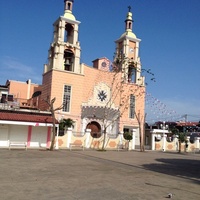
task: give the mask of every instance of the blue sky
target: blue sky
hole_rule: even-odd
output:
[[[91,65],[94,59],[104,56],[112,60],[115,49],[115,45],[114,41],[119,38],[125,29],[124,20],[125,20],[129,4],[132,8],[134,22],[133,31],[137,37],[141,39],[140,48],[140,55],[143,69],[151,69],[151,72],[155,74],[156,82],[149,81],[151,77],[147,76],[147,99],[146,104],[147,120],[150,122],[161,120],[171,121],[172,120],[184,120],[183,115],[187,114],[187,119],[193,121],[199,121],[200,119],[200,22],[200,0],[74,0],[73,13],[81,23],[79,29],[79,39],[82,49],[81,58],[81,62]],[[30,78],[35,83],[42,83],[42,78],[43,66],[47,61],[48,49],[53,36],[53,22],[61,15],[63,15],[64,7],[63,0],[36,0],[32,1],[22,0],[0,0],[0,22],[1,26],[0,37],[0,66],[1,72],[0,81],[0,85],[4,85],[7,79],[25,81]]]

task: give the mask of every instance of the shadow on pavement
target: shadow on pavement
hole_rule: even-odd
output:
[[[157,163],[145,164],[143,166],[145,169],[160,173],[167,174],[167,175],[176,176],[185,179],[187,179],[197,184],[200,184],[200,175],[199,170],[200,164],[200,160],[181,159],[173,158],[175,159],[158,158],[160,159],[156,159]]]

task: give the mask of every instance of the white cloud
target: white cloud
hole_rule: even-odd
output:
[[[34,69],[34,68],[25,64],[21,62],[15,58],[9,57],[3,57],[5,58],[1,58],[0,62],[1,68],[1,73],[0,84],[5,84],[6,80],[10,80],[27,81],[25,80],[30,79],[35,83],[40,83],[41,81],[42,75],[37,73]]]

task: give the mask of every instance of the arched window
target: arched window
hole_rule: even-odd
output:
[[[93,121],[89,123],[86,128],[89,129],[91,129],[91,135],[93,138],[97,138],[101,137],[101,127],[99,123],[95,121]]]
[[[132,29],[132,23],[130,21],[128,24],[128,29]]]
[[[73,42],[73,34],[74,28],[72,24],[66,23],[65,27],[65,31],[64,42],[67,42],[72,44]]]
[[[67,9],[70,10],[71,10],[71,5],[70,1],[67,5]]]

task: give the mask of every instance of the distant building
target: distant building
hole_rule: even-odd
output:
[[[5,106],[12,107],[21,108],[34,109],[38,109],[40,100],[41,90],[41,86],[37,84],[33,83],[31,83],[31,79],[30,79],[25,82],[12,80],[7,80],[6,85],[0,87],[0,93],[1,103],[5,103],[4,104],[0,104],[0,107],[7,107]]]
[[[8,87],[4,85],[0,85],[0,101],[1,103],[5,103],[7,101],[8,95]]]

